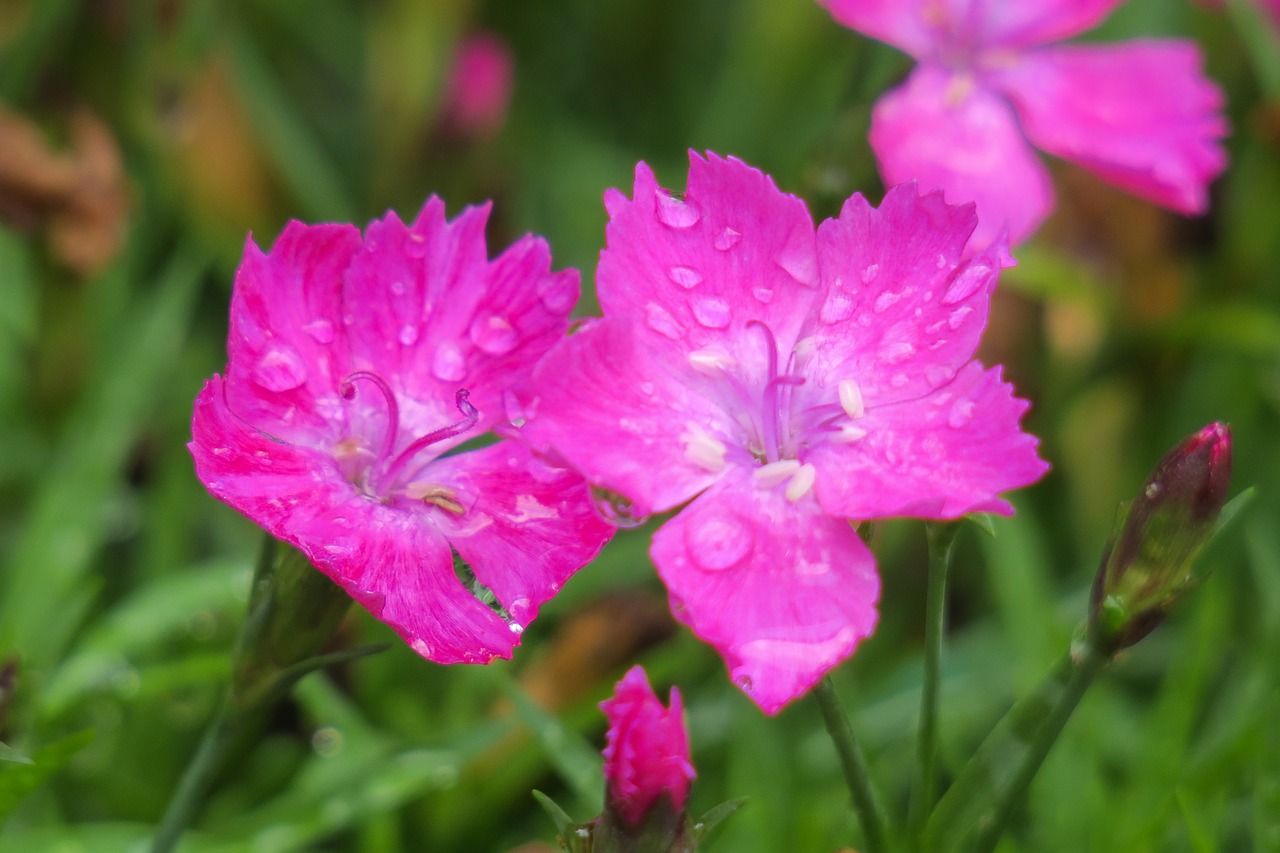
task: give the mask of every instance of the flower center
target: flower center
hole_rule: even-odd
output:
[[[382,397],[386,410],[386,427],[380,449],[374,454],[360,438],[348,438],[338,444],[334,452],[349,480],[366,495],[388,502],[397,493],[438,506],[454,514],[462,514],[464,510],[455,493],[446,486],[412,481],[421,466],[409,470],[410,463],[431,446],[465,433],[478,424],[480,413],[469,401],[469,391],[464,388],[456,392],[455,403],[461,415],[459,420],[418,437],[399,450],[400,412],[395,392],[382,376],[370,371],[355,371],[344,378],[338,391],[345,400],[355,399],[357,381],[362,381],[372,385]]]

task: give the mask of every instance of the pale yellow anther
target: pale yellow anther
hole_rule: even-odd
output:
[[[797,502],[810,492],[816,479],[816,469],[812,464],[806,463],[799,466],[788,483],[784,493],[787,500],[791,502]]]
[[[721,351],[713,349],[700,349],[689,354],[689,362],[694,369],[703,374],[713,376],[718,376],[723,372],[733,368],[736,364],[735,360],[727,354]]]
[[[861,391],[857,383],[851,379],[843,379],[838,382],[838,394],[841,407],[850,418],[856,419],[864,416],[865,408]]]
[[[778,485],[792,477],[801,466],[797,459],[785,459],[765,464],[753,472],[753,481],[758,488],[767,489]]]
[[[683,437],[685,444],[685,457],[691,463],[711,472],[719,472],[725,465],[726,445],[718,439],[700,431],[686,433]]]
[[[866,436],[867,431],[861,427],[851,424],[844,424],[833,434],[832,439],[837,442],[846,443],[856,442]]]

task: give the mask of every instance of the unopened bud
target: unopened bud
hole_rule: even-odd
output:
[[[1178,596],[1197,579],[1192,570],[1193,559],[1211,535],[1227,497],[1231,468],[1230,432],[1225,424],[1214,422],[1182,442],[1161,460],[1137,497],[1121,514],[1114,537],[1104,556],[1091,593],[1090,633],[1112,653],[1137,643],[1160,623]]]

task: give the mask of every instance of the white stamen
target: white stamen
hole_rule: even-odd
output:
[[[794,503],[800,500],[809,493],[813,486],[816,478],[816,469],[811,463],[801,464],[788,483],[785,492],[785,496],[787,500]]]
[[[849,443],[857,441],[866,436],[867,430],[852,424],[843,424],[832,436],[832,440],[843,443]]]
[[[817,344],[816,340],[813,336],[809,336],[798,341],[794,346],[793,351],[798,361],[802,361],[813,355],[817,350]]]
[[[841,407],[850,418],[856,419],[862,417],[865,412],[863,398],[858,384],[853,379],[843,379],[838,382],[838,394]]]
[[[802,466],[796,459],[785,459],[766,464],[755,470],[752,475],[756,486],[762,489],[768,489],[778,485],[787,480]]]
[[[736,364],[735,360],[726,353],[713,349],[702,349],[690,353],[689,360],[692,367],[699,372],[706,375],[718,377],[722,372],[732,369]]]
[[[688,461],[711,472],[720,471],[725,465],[726,445],[718,439],[705,433],[698,431],[685,434],[682,438],[685,442],[685,456]]]

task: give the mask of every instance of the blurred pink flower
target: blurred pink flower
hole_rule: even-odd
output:
[[[818,0],[840,23],[911,53],[920,63],[905,83],[882,97],[874,109],[869,139],[887,185],[917,179],[925,189],[942,188],[950,202],[975,201],[980,219],[974,246],[988,245],[1006,226],[1014,244],[1032,235],[1055,203],[1050,178],[1030,145],[1083,166],[1106,181],[1153,202],[1185,214],[1203,213],[1207,208],[1207,184],[1224,169],[1227,161],[1219,140],[1227,134],[1222,92],[1201,72],[1201,53],[1193,42],[1178,40],[1136,40],[1116,45],[1051,45],[1099,24],[1122,0]]]
[[[479,31],[460,42],[447,81],[441,120],[448,129],[459,135],[483,137],[495,134],[505,121],[513,84],[513,57],[506,43],[497,34]]]
[[[973,511],[1011,512],[998,493],[1032,483],[1047,469],[1036,453],[1036,440],[1018,428],[1025,407],[999,375],[973,360],[1000,268],[1010,263],[1002,243],[962,260],[976,217],[971,206],[949,206],[938,192],[920,197],[912,184],[891,189],[878,210],[857,194],[816,230],[803,201],[779,191],[767,176],[737,160],[693,155],[684,200],[659,189],[649,167],[638,164],[632,200],[613,189],[604,196],[610,220],[596,278],[604,317],[559,343],[535,371],[529,435],[557,449],[594,484],[629,498],[641,513],[663,512],[693,501],[655,533],[651,554],[678,616],[724,657],[735,682],[768,714],[805,692],[874,629],[879,583],[872,555],[849,522],[903,515],[950,520]]]
[[[626,826],[636,827],[664,795],[669,797],[675,815],[685,811],[691,780],[697,775],[691,763],[680,693],[674,686],[670,692],[669,709],[664,707],[653,691],[642,667],[637,665],[632,668],[617,685],[614,696],[600,704],[609,721],[604,758],[609,810],[621,817]]]
[[[443,201],[432,197],[410,227],[391,214],[371,224],[364,237],[351,225],[290,223],[266,255],[249,240],[234,284],[226,375],[210,378],[196,400],[191,448],[198,476],[213,495],[300,551],[374,615],[390,625],[423,656],[440,663],[479,662],[510,655],[524,626],[572,573],[595,555],[610,533],[593,513],[581,477],[540,461],[519,441],[505,440],[466,453],[444,454],[504,421],[504,398],[529,377],[534,361],[563,335],[579,291],[576,271],[550,272],[547,245],[527,236],[490,262],[483,235],[489,207],[469,208],[451,223],[445,220]],[[456,551],[506,611],[498,614],[469,591],[454,573]]]

